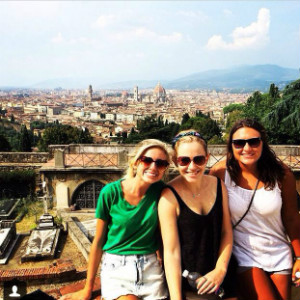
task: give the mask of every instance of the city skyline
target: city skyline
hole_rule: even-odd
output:
[[[288,68],[300,68],[300,3],[296,1],[157,1],[150,2],[132,1],[90,1],[86,2],[78,1],[65,2],[45,1],[1,1],[0,6],[0,30],[1,34],[0,49],[1,61],[0,86],[18,86],[33,85],[45,80],[60,78],[97,78],[103,82],[113,82],[131,80],[169,80],[212,69],[222,69],[240,65],[273,64]]]

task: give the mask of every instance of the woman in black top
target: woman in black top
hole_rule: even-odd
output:
[[[164,264],[171,300],[196,299],[218,299],[216,295],[226,274],[232,248],[232,231],[229,212],[226,188],[222,182],[211,176],[204,174],[206,164],[209,157],[206,143],[200,134],[193,130],[187,130],[179,133],[173,140],[174,155],[173,160],[178,168],[180,175],[171,181],[168,188],[164,188],[159,204],[159,214],[164,250]],[[197,290],[193,291],[185,279],[181,276],[184,269],[190,272],[197,272],[201,274],[197,281]],[[225,298],[234,300],[234,294],[229,287],[225,288]]]

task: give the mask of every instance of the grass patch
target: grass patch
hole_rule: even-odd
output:
[[[26,201],[26,203],[23,203],[21,208],[20,206],[20,213],[24,212],[25,213],[23,217],[16,225],[17,232],[28,232],[33,229],[37,226],[37,222],[42,214],[44,213],[44,209],[43,202],[38,200],[33,200],[35,201]],[[48,213],[49,213],[55,217],[56,217],[56,211],[48,209]]]

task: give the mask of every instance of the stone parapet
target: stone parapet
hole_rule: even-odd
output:
[[[0,152],[0,163],[14,163],[25,164],[23,163],[30,164],[39,164],[46,163],[49,158],[49,153],[47,152]]]

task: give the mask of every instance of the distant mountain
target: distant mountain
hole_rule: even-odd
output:
[[[268,90],[271,83],[275,83],[280,88],[284,87],[286,84],[299,78],[299,71],[296,69],[286,68],[275,65],[245,65],[232,68],[216,70],[211,70],[197,73],[173,80],[160,80],[161,84],[167,89],[206,89],[223,90],[251,92],[255,90],[259,90],[263,92]],[[44,81],[31,86],[31,88],[47,88],[52,89],[60,87],[66,89],[87,89],[88,85],[92,85],[94,89],[132,89],[137,85],[140,89],[147,88],[154,88],[159,80],[134,80],[118,82],[108,82],[99,78],[63,78]]]
[[[173,81],[166,84],[165,88],[171,88],[194,89],[200,88],[207,89],[214,89],[218,90],[222,89],[252,91],[255,90],[267,91],[271,83],[275,83],[277,86],[282,87],[288,83],[299,78],[299,71],[296,69],[285,68],[274,65],[256,65],[254,66],[241,66],[233,68],[220,70],[211,70],[190,75]]]

